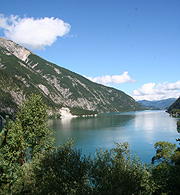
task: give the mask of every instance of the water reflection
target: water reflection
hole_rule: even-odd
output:
[[[172,133],[174,133],[174,131],[176,127],[176,119],[174,118],[170,118],[169,114],[168,114],[164,111],[143,111],[145,112],[141,112],[137,113],[135,118],[134,125],[134,130],[143,132],[144,137],[149,144],[150,142],[150,144],[154,142],[154,140],[161,141],[165,139],[167,140],[165,141],[172,141],[171,136],[169,138],[169,134]]]
[[[92,157],[95,153],[97,148],[111,148],[114,146],[114,142],[129,142],[132,153],[138,154],[142,160],[142,161],[149,162],[155,153],[154,144],[158,141],[164,140],[165,141],[176,142],[175,139],[179,137],[177,130],[176,123],[177,119],[171,118],[168,114],[163,111],[143,111],[139,112],[118,113],[110,114],[102,114],[97,117],[93,118],[86,118],[58,119],[53,119],[49,121],[51,128],[55,130],[56,134],[55,136],[57,145],[65,142],[68,137],[75,138],[75,148],[82,148],[84,154],[88,154],[91,153]]]
[[[124,116],[120,114],[119,115],[107,114],[102,114],[97,117],[93,117],[85,118],[81,117],[69,119],[62,119],[64,120],[58,119],[53,119],[49,120],[49,123],[51,127],[55,130],[60,130],[58,129],[65,130],[97,130],[109,128],[113,127],[118,127],[126,125],[129,121],[133,119],[136,116],[130,115],[126,115]]]
[[[136,112],[135,129],[139,129],[137,128],[141,127],[145,130],[143,131],[147,131],[147,132],[153,129],[158,128],[162,129],[166,128],[170,131],[173,131],[174,129],[174,120],[176,120],[177,119],[172,120],[168,120],[169,115],[164,111],[146,111],[137,113]]]
[[[130,121],[134,119],[135,115],[123,115],[120,113],[118,114],[103,114],[93,118],[73,118],[69,120],[53,119],[49,121],[51,128],[55,130],[56,145],[58,145],[64,143],[69,137],[74,138],[75,138],[75,147],[78,148],[82,148],[84,153],[86,154],[86,155],[90,153],[94,155],[96,151],[96,148],[109,148],[113,147],[114,143],[114,141],[118,141],[119,143],[122,139],[126,139],[122,141],[128,141],[128,137],[126,134],[126,129],[124,128]]]

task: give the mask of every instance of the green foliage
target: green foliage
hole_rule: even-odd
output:
[[[163,162],[154,167],[153,171],[152,172],[152,177],[156,187],[155,193],[153,194],[179,194],[180,188],[179,184],[180,182],[180,166],[176,166],[168,165],[164,162]]]
[[[73,144],[72,140],[68,140],[66,144],[58,146],[52,151],[47,152],[42,156],[40,157],[39,161],[34,161],[32,170],[29,179],[25,177],[24,181],[26,181],[24,189],[29,194],[75,194],[79,195],[90,194],[94,195],[97,194],[109,195],[114,194],[152,194],[153,189],[151,185],[150,177],[151,175],[149,171],[147,166],[140,163],[138,158],[131,158],[129,147],[128,143],[120,144],[116,143],[116,147],[109,151],[102,152],[102,150],[97,151],[96,157],[93,159],[82,156],[81,151],[73,148]]]
[[[7,149],[7,134],[10,130],[12,126],[12,120],[11,122],[7,116],[6,119],[6,123],[4,128],[0,134],[0,167],[0,193],[2,193],[2,189],[4,189],[11,184],[11,183],[13,179],[12,175],[12,171],[13,167],[11,165],[8,160],[10,160],[7,158],[11,157],[9,155],[9,151]],[[14,154],[14,151],[13,152]]]
[[[23,189],[23,184],[25,179],[22,181],[23,175],[28,172],[24,167],[28,167],[27,162],[33,161],[38,159],[45,151],[49,151],[53,146],[54,139],[52,136],[52,132],[47,125],[47,119],[46,106],[43,104],[41,96],[33,94],[27,100],[23,105],[19,107],[19,111],[16,118],[14,122],[6,120],[6,124],[3,130],[6,134],[3,139],[0,149],[0,163],[1,161],[0,168],[1,172],[0,173],[0,183],[2,183],[0,190],[0,194],[5,194],[9,191],[14,193],[18,190]],[[17,188],[17,184],[21,186],[21,188]]]
[[[154,194],[179,194],[180,188],[179,184],[180,182],[180,166],[178,162],[180,154],[178,150],[176,150],[176,144],[168,143],[170,142],[160,141],[155,144],[156,151],[156,155],[152,158],[152,163],[158,162],[158,163],[152,170],[152,178],[154,182],[156,189]]]
[[[176,144],[171,144],[173,143],[162,141],[157,142],[155,144],[156,154],[152,159],[152,163],[154,164],[156,162],[164,163],[168,164],[172,164],[171,163],[172,156],[176,148]]]
[[[179,116],[180,114],[180,109],[172,109],[170,113],[171,114],[174,116]]]
[[[93,188],[93,194],[120,194],[152,194],[153,190],[150,181],[150,177],[151,175],[149,171],[147,166],[140,163],[139,159],[131,156],[128,143],[120,144],[116,143],[116,147],[109,151],[107,149],[104,153],[101,149],[97,151],[96,156],[92,161],[90,158],[90,180],[92,184]]]
[[[19,111],[17,115],[17,119],[19,119],[20,125],[22,128],[24,137],[28,145],[28,149],[27,153],[31,160],[31,158],[32,158],[39,153],[43,149],[47,150],[52,147],[54,141],[52,138],[52,132],[47,125],[47,121],[48,115],[46,111],[47,107],[44,104],[40,95],[38,95],[32,94],[28,99],[21,107],[20,105]]]
[[[54,138],[52,133],[47,124],[47,108],[44,104],[40,95],[32,94],[20,107],[14,122],[7,117],[5,126],[0,135],[0,194],[67,194],[71,195],[73,194],[82,195],[86,194],[99,195],[108,195],[115,194],[119,195],[128,194],[156,195],[161,194],[179,194],[180,188],[180,149],[176,148],[176,144],[163,141],[155,143],[156,154],[152,159],[152,163],[159,163],[155,166],[149,166],[140,162],[139,158],[131,155],[128,143],[115,143],[117,146],[109,150],[102,151],[102,149],[97,150],[96,156],[94,158],[82,156],[81,151],[73,148],[73,140],[68,140],[66,144],[55,147],[53,147]]]
[[[177,122],[177,127],[180,128],[180,120],[178,121]]]
[[[64,195],[69,194],[88,194],[90,187],[87,185],[88,181],[88,174],[87,176],[88,168],[88,163],[86,158],[81,156],[81,151],[79,150],[73,149],[72,140],[68,140],[66,144],[56,147],[53,151],[48,153],[40,159],[38,166],[35,166],[34,173],[35,173],[34,178],[36,185],[32,190],[32,194],[60,194]]]

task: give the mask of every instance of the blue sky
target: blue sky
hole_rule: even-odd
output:
[[[49,0],[44,1],[40,0],[9,0],[1,1],[0,16],[0,36],[8,38],[28,48],[38,55],[51,62],[87,77],[92,80],[115,88],[121,90],[130,95],[137,100],[147,99],[148,100],[155,100],[173,97],[178,98],[180,95],[180,0],[153,0],[149,1],[141,0]]]

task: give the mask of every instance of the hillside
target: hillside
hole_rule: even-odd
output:
[[[180,97],[168,108],[167,112],[171,114],[173,114],[180,115]]]
[[[123,92],[110,87],[108,87],[92,82],[84,77],[62,67],[56,65],[43,59],[27,49],[7,39],[0,37],[0,108],[0,112],[13,113],[16,111],[18,105],[25,99],[27,95],[31,94],[32,92],[41,93],[43,98],[44,103],[48,105],[50,109],[56,112],[62,107],[68,107],[76,113],[77,111],[82,113],[86,111],[99,112],[115,112],[128,111],[141,110],[142,108],[134,99]]]
[[[153,101],[149,101],[145,100],[139,101],[137,102],[145,109],[154,109],[152,110],[159,109],[166,109],[176,101],[176,99],[174,98],[170,98],[166,99]]]

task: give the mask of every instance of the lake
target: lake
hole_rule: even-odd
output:
[[[82,153],[86,155],[90,153],[92,157],[94,156],[97,148],[99,149],[100,147],[104,149],[108,148],[110,149],[114,146],[114,142],[128,142],[130,145],[130,149],[132,154],[137,154],[142,162],[150,163],[152,158],[155,154],[154,144],[158,141],[167,141],[179,144],[174,140],[179,137],[179,133],[177,132],[177,128],[176,123],[178,119],[172,117],[164,111],[138,111],[136,112],[128,112],[101,114],[97,117],[91,117],[85,118],[81,117],[69,119],[53,119],[49,120],[50,127],[56,132],[55,136],[56,140],[56,145],[63,144],[69,138],[75,138],[74,148],[82,149]]]

